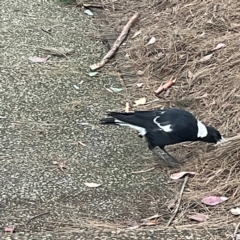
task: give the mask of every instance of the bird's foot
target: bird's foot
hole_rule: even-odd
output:
[[[155,155],[163,160],[166,166],[171,167],[178,167],[182,165],[184,163],[182,162],[181,162],[175,158],[173,157],[169,154],[165,151],[164,152],[168,154],[166,155],[169,155],[170,159],[166,159],[163,155],[164,154],[160,153],[156,148],[154,149],[152,149],[152,151]]]

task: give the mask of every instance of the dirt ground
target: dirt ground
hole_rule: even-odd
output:
[[[203,2],[184,1],[180,4],[176,1],[151,1],[145,2],[124,1],[120,4],[114,1],[102,1],[104,17],[93,7],[93,17],[83,13],[85,9],[74,5],[64,6],[54,1],[35,0],[18,2],[11,0],[3,0],[0,4],[1,17],[0,90],[0,128],[1,132],[0,153],[2,164],[0,171],[1,194],[0,201],[1,239],[190,239],[230,239],[239,220],[230,215],[229,210],[239,202],[238,174],[239,166],[236,157],[238,153],[238,138],[219,150],[205,144],[179,145],[168,148],[179,158],[190,160],[180,169],[156,168],[148,172],[132,173],[150,168],[157,162],[147,148],[145,142],[129,129],[109,128],[99,126],[98,121],[109,110],[124,110],[127,101],[134,110],[133,101],[141,97],[147,97],[147,104],[138,107],[144,109],[156,108],[164,106],[183,106],[197,115],[206,122],[215,126],[228,138],[238,134],[238,109],[237,105],[239,85],[237,81],[238,73],[238,28],[237,1],[225,7],[226,11],[221,10],[221,5],[203,1],[212,7],[210,14],[215,14],[222,25],[198,28],[199,22],[193,17],[206,16],[200,11],[194,14],[193,7],[201,9]],[[133,27],[125,43],[114,58],[93,77],[89,76],[89,65],[99,61],[107,52],[106,39],[111,45],[129,18],[137,11],[141,12],[140,18]],[[169,174],[182,170],[197,171],[196,177],[190,179],[183,195],[181,207],[170,228],[165,227],[173,211],[167,207],[178,195],[183,181],[174,182],[169,180]],[[202,196],[212,193],[229,197],[229,201],[218,207],[208,208],[199,202]],[[156,97],[153,92],[160,84],[166,82],[172,75],[178,79],[167,97]],[[129,222],[135,222],[157,214],[156,226],[148,226],[137,229],[127,229]],[[196,223],[189,220],[186,215],[199,211],[212,217],[208,223]],[[199,59],[212,53],[207,52],[223,41],[227,47],[217,50],[207,63],[199,63]],[[56,48],[62,52],[71,52],[66,56],[61,56],[47,52],[46,47]],[[46,57],[52,55],[45,63],[34,63],[29,57]],[[99,188],[90,188],[84,184],[91,182],[101,184]],[[146,46],[147,41],[153,36],[157,39],[156,44]],[[120,93],[109,92],[109,87],[122,88]],[[140,37],[132,38],[133,34],[141,29]],[[144,83],[141,88],[136,87],[136,83]],[[3,231],[14,229],[14,234]],[[145,73],[140,76],[136,73],[140,70]],[[182,7],[187,15],[182,17]],[[183,19],[188,25],[182,25]],[[195,23],[187,28],[191,21]]]

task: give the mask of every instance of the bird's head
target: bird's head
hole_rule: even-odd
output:
[[[219,143],[225,141],[225,140],[222,136],[218,130],[213,127],[209,126],[206,126],[207,130],[208,133],[206,137],[202,138],[201,141],[211,143]]]

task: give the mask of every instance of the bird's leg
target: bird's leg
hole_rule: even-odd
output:
[[[175,164],[166,159],[161,152],[157,151],[159,150],[155,148],[150,148],[150,149],[157,157],[162,159],[167,166],[174,167],[178,165],[180,164],[176,164],[175,162]]]
[[[173,161],[174,163],[181,164],[182,166],[183,162],[181,162],[168,153],[163,147],[160,147],[160,149],[166,153]]]

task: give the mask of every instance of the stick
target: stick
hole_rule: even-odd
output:
[[[91,71],[92,70],[95,70],[100,68],[104,66],[109,60],[111,58],[112,58],[118,49],[119,47],[126,38],[130,29],[137,19],[139,17],[140,13],[135,13],[133,17],[131,17],[127,24],[123,28],[121,33],[114,43],[112,47],[108,52],[103,58],[100,62],[97,63],[90,66]]]
[[[235,229],[233,236],[233,239],[236,240],[237,240],[236,235],[237,237],[237,233],[240,225],[240,222],[239,222]]]
[[[163,91],[165,91],[173,85],[176,81],[177,80],[172,78],[174,77],[171,77],[168,82],[163,85],[162,85],[155,91],[154,91],[157,96],[159,94]]]
[[[191,228],[196,229],[203,229],[203,227],[207,227],[211,226],[211,228],[215,228],[219,227],[219,225],[220,223],[222,228],[227,226],[228,228],[229,226],[229,224],[234,222],[235,220],[236,219],[232,220],[228,222],[223,224],[221,221],[215,223],[215,224],[207,222],[203,222],[196,224],[179,225],[177,227],[176,224],[173,228],[181,231],[183,229],[187,229]]]
[[[86,8],[103,8],[103,5],[98,4],[94,3],[88,3],[90,4],[84,3],[81,5]],[[78,6],[82,4],[78,4],[77,7],[80,7]]]
[[[176,216],[177,213],[179,209],[182,197],[183,192],[186,184],[188,180],[189,176],[185,176],[184,180],[179,196],[178,201],[176,205],[176,207],[172,216],[168,222],[166,226],[167,227],[169,226]]]
[[[33,221],[32,220],[44,215],[49,214],[49,212],[45,212],[43,213],[42,213],[31,218],[27,221],[26,225],[27,225],[31,222],[29,221]]]

